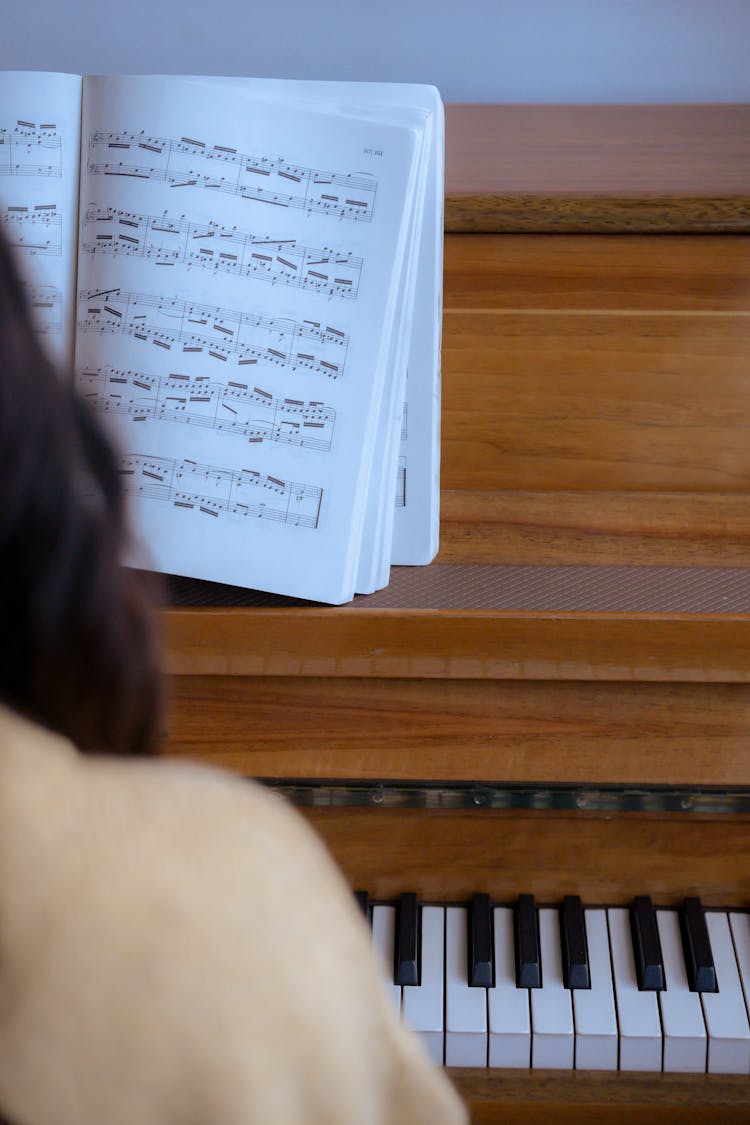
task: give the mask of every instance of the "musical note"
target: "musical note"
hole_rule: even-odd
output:
[[[246,438],[250,443],[271,442],[291,445],[326,452],[330,450],[336,412],[321,402],[305,402],[288,398],[275,398],[264,389],[235,381],[226,384],[210,381],[208,377],[173,373],[163,378],[137,371],[127,371],[105,366],[84,370],[78,377],[78,387],[99,413],[127,416],[137,423],[151,419],[205,427]]]
[[[173,266],[178,263],[310,290],[346,298],[356,299],[363,261],[347,252],[329,248],[317,249],[304,246],[293,239],[275,240],[267,235],[259,236],[215,223],[201,224],[186,221],[184,217],[172,218],[166,211],[160,216],[139,214],[107,207],[88,207],[84,218],[82,248],[89,253],[125,254],[149,260],[160,266]]]
[[[59,333],[61,329],[61,295],[60,290],[53,286],[44,285],[40,286],[22,282],[27,301],[33,310],[36,330],[41,333]]]
[[[284,318],[274,318],[151,294],[123,292],[118,288],[101,291],[81,291],[79,295],[81,306],[77,328],[85,332],[122,333],[169,351],[174,349],[185,354],[204,354],[224,364],[231,358],[240,366],[263,363],[296,371],[308,370],[334,379],[343,376],[349,336],[340,329],[311,320],[300,323]],[[302,342],[312,340],[312,351]]]
[[[98,132],[90,136],[88,169],[90,174],[162,181],[174,188],[197,186],[232,194],[241,198],[270,205],[323,213],[358,222],[371,222],[377,189],[377,179],[369,173],[348,173],[323,171],[291,164],[282,158],[243,154],[230,146],[212,145],[185,136],[177,140],[149,136],[142,132]]]
[[[30,206],[22,205],[10,205],[6,207],[0,207],[0,228],[11,246],[33,255],[38,254],[61,256],[62,221],[55,204],[35,204]]]
[[[0,126],[0,175],[35,176],[61,177],[62,173],[61,139],[57,132],[57,124],[41,122],[38,126],[32,122],[18,119],[12,130]]]
[[[285,481],[250,469],[230,470],[215,466],[200,464],[188,458],[177,460],[148,455],[121,457],[119,471],[125,490],[142,498],[167,503],[184,511],[193,511],[211,518],[260,518],[295,526],[314,529],[318,527],[323,491],[318,487]]]

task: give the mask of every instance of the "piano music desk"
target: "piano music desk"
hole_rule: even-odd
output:
[[[441,550],[430,569],[397,569],[388,590],[341,608],[318,607],[178,580],[164,615],[171,705],[163,753],[186,755],[283,784],[324,837],[351,883],[384,900],[413,889],[427,901],[462,901],[478,890],[508,902],[524,891],[552,904],[574,893],[590,904],[624,905],[643,892],[664,906],[696,893],[707,906],[750,907],[750,239],[750,107],[448,107]],[[750,1077],[467,1070],[453,1072],[476,1121],[746,1121],[750,1116]]]

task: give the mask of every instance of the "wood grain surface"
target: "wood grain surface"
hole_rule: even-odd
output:
[[[685,238],[456,236],[446,239],[443,389],[442,482],[444,489],[492,490],[746,492],[750,486],[750,452],[746,438],[750,397],[750,238]]]
[[[180,609],[166,614],[167,670],[173,675],[207,675],[407,678],[686,682],[750,682],[750,650],[747,615],[715,614],[629,614],[459,610],[362,610],[358,609]]]
[[[707,231],[748,230],[750,217],[750,105],[587,106],[583,105],[461,105],[446,107],[446,229],[469,231]]]
[[[489,893],[495,902],[510,903],[521,893],[533,893],[540,903],[558,904],[566,894],[579,894],[588,905],[626,905],[638,894],[649,893],[658,905],[674,905],[690,894],[700,894],[706,906],[749,906],[750,897],[750,819],[726,815],[710,818],[689,814],[519,812],[482,809],[465,811],[374,808],[366,810],[344,808],[304,809],[305,815],[319,832],[353,888],[366,889],[374,899],[391,900],[406,891],[417,891],[425,902],[466,902],[474,892]]]
[[[444,307],[446,312],[478,310],[503,315],[558,312],[568,314],[570,331],[575,331],[578,316],[616,314],[623,316],[622,330],[634,352],[640,351],[643,324],[626,319],[640,313],[644,320],[669,314],[683,317],[686,332],[692,323],[721,313],[734,313],[746,318],[750,315],[750,239],[743,236],[714,236],[710,237],[613,235],[606,237],[582,235],[541,236],[521,235],[486,236],[450,235],[445,240]],[[543,358],[545,347],[544,332],[537,341]],[[451,341],[452,325],[446,320],[447,343]]]
[[[579,194],[538,195],[521,193],[451,194],[445,198],[445,231],[452,233],[649,233],[653,234],[690,232],[699,233],[747,233],[750,228],[748,194],[708,197],[680,194],[644,195],[621,195],[603,192],[599,197],[584,191]]]
[[[748,1118],[748,1080],[744,1076],[599,1073],[548,1071],[492,1071],[454,1068],[448,1072],[470,1108],[472,1125],[495,1125],[499,1123],[530,1125],[576,1125],[583,1120],[589,1125],[650,1125],[684,1125],[686,1120],[704,1125],[715,1122],[745,1125]]]
[[[457,566],[495,564],[501,559],[505,564],[540,566],[619,566],[746,567],[750,561],[750,506],[747,493],[738,491],[656,491],[556,490],[552,487],[538,490],[507,489],[443,490],[441,498],[441,532],[438,562]],[[481,471],[475,464],[470,471],[479,475]],[[457,463],[455,469],[458,475],[463,467]]]
[[[729,789],[750,785],[750,754],[747,749],[750,720],[750,685],[610,683],[414,679],[202,676],[174,678],[164,753],[199,758],[246,776],[294,778],[510,783],[604,785],[722,786]]]

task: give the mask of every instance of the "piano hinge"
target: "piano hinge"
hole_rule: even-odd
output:
[[[464,810],[540,810],[596,812],[648,812],[709,815],[750,813],[750,788],[728,790],[708,787],[695,788],[598,786],[594,788],[566,785],[535,786],[497,783],[456,783],[373,781],[362,782],[344,779],[320,781],[312,779],[261,778],[262,783],[282,794],[295,806],[321,808],[330,807],[412,808]]]

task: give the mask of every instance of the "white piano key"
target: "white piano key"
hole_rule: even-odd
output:
[[[708,1036],[708,1073],[728,1073],[745,1074],[750,1073],[750,1031],[728,917],[725,913],[707,911],[705,916],[712,949],[719,991],[715,993],[700,993]]]
[[[447,1066],[485,1067],[487,1063],[487,989],[469,987],[467,965],[467,909],[460,907],[447,907],[445,936],[446,948],[445,975],[445,1062]]]
[[[618,1036],[610,958],[608,927],[605,909],[589,909],[584,914],[589,960],[591,987],[587,989],[576,989],[572,991],[575,1032],[575,1068],[582,1070],[618,1070]]]
[[[625,1071],[660,1071],[662,1067],[662,1038],[657,996],[656,992],[639,992],[633,954],[629,910],[622,908],[611,908],[607,911],[610,940],[610,946],[617,1011],[619,1040],[619,1069]]]
[[[514,926],[512,909],[496,907],[493,912],[494,918],[495,986],[488,990],[489,1042],[489,1067],[529,1068],[530,1064],[531,1046],[531,1032],[529,990],[516,988],[514,945]]]
[[[563,982],[559,916],[557,910],[549,908],[541,908],[538,913],[542,972],[542,988],[530,990],[532,1033],[532,1068],[572,1069],[574,1060],[574,1033],[571,996]]]
[[[729,916],[730,925],[744,996],[746,1010],[750,1016],[750,914],[735,912],[731,912]]]
[[[437,1065],[442,1065],[444,1049],[444,938],[445,912],[443,907],[422,906],[421,973],[420,984],[416,986],[403,985],[402,1013],[404,1021],[419,1035],[430,1056]]]
[[[394,984],[393,978],[394,970],[394,953],[396,910],[394,906],[382,905],[377,905],[372,907],[372,928],[373,944],[379,955],[379,959],[383,970],[383,977],[386,990],[396,1010],[400,1013],[401,1007],[401,987]]]
[[[707,1035],[699,994],[690,991],[687,975],[680,931],[679,917],[676,911],[660,909],[656,913],[666,979],[666,990],[658,993],[663,1035],[663,1071],[668,1072],[705,1072],[707,1059]]]

